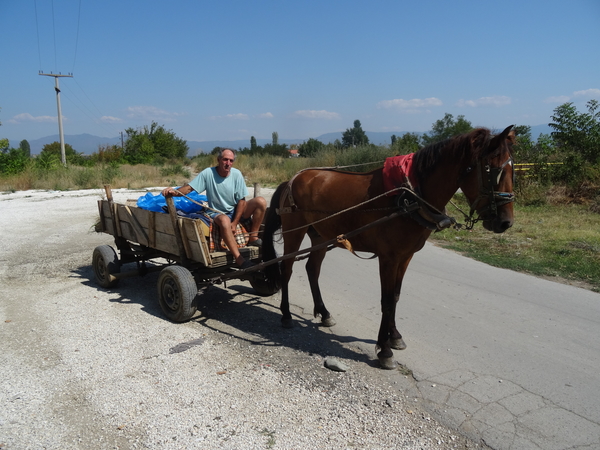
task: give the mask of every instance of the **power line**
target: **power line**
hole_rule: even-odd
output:
[[[39,26],[38,21],[37,4],[37,0],[34,0],[35,17],[36,25],[37,42],[38,46],[39,69],[40,71],[42,67],[41,56],[41,49],[40,45]]]
[[[80,27],[81,7],[81,0],[79,0],[78,15],[77,26],[77,30],[75,47],[75,51],[73,63],[73,67],[72,72],[74,72],[75,64],[77,55],[78,45],[79,31]]]
[[[54,0],[52,0],[51,7],[52,5],[52,21],[53,33],[54,49],[55,69],[57,71],[58,71],[57,58],[56,37],[55,23],[54,10]]]

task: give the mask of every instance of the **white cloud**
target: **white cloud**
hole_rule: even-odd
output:
[[[57,122],[59,116],[39,116],[35,117],[28,113],[21,113],[11,118],[8,122],[12,124],[17,124],[25,122],[35,122],[42,123]],[[65,119],[65,116],[62,117]]]
[[[222,119],[231,120],[248,120],[249,118],[250,117],[246,114],[242,113],[239,113],[235,114],[229,114],[222,116],[212,116],[208,118],[211,120],[218,120]]]
[[[574,92],[573,95],[577,97],[593,97],[600,96],[600,89],[586,89],[588,90],[583,90]]]
[[[558,103],[562,104],[567,102],[571,99],[570,98],[569,96],[551,96],[553,97],[549,97],[544,100],[545,103]]]
[[[260,118],[268,118],[266,119],[274,118],[274,115],[272,113],[268,112],[262,114],[260,114],[255,117]]]
[[[416,112],[420,108],[425,108],[433,106],[440,106],[443,104],[441,100],[432,96],[431,98],[421,99],[413,99],[409,100],[399,99],[387,100],[381,101],[377,103],[377,108],[383,108],[388,109],[392,108],[404,110],[408,112]]]
[[[103,122],[108,123],[115,123],[122,122],[122,119],[116,117],[110,116],[102,116],[100,120]]]
[[[572,100],[572,97],[585,97],[589,98],[600,97],[600,89],[591,88],[591,89],[576,91],[570,96],[563,95],[559,96],[552,96],[545,99],[545,103],[550,103],[563,104],[568,102]]]
[[[331,112],[323,110],[299,110],[294,113],[295,116],[300,117],[312,119],[324,119],[328,120],[335,119],[339,119],[340,115],[335,112]]]
[[[153,106],[135,106],[127,108],[129,118],[148,120],[173,121],[176,117],[184,115],[181,113],[175,113],[166,111]]]
[[[478,99],[474,100],[464,100],[462,99],[457,102],[457,106],[461,107],[464,106],[475,107],[490,106],[499,107],[509,105],[512,101],[510,97],[504,96],[492,96],[490,97],[482,97]]]

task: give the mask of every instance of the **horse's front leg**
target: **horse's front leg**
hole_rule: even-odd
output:
[[[335,322],[328,310],[326,308],[323,301],[318,281],[320,274],[322,263],[326,255],[327,249],[323,247],[323,249],[311,252],[306,265],[306,270],[313,299],[314,305],[314,317],[321,316],[321,322],[323,326],[330,327],[335,325]],[[316,246],[325,240],[311,228],[308,233],[311,239],[312,246]]]
[[[290,310],[289,297],[289,281],[291,278],[293,271],[294,258],[290,258],[282,261],[281,264],[282,275],[281,296],[281,300],[280,309],[282,314],[281,323],[284,328],[292,328],[294,324]],[[296,252],[299,248],[306,232],[306,230],[299,230],[284,237],[284,254],[288,254]]]
[[[396,326],[395,316],[396,314],[396,306],[399,299],[401,288],[403,278],[411,258],[399,263],[385,258],[380,257],[381,299],[382,318],[377,341],[377,347],[379,351],[377,354],[381,367],[385,369],[395,369],[397,365],[393,358],[393,354],[392,349],[402,350],[406,348],[406,344]]]

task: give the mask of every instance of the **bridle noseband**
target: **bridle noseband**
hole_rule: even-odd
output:
[[[500,191],[494,190],[500,184],[500,180],[505,167],[508,165],[512,166],[513,186],[515,181],[514,162],[511,154],[501,166],[497,167],[493,167],[488,163],[483,168],[479,159],[476,163],[478,173],[479,193],[475,200],[470,205],[470,212],[468,217],[466,217],[466,229],[472,229],[475,223],[482,220],[481,215],[490,212],[490,219],[493,220],[498,217],[498,208],[504,205],[515,201],[515,197],[514,193]],[[489,200],[487,206],[481,210],[477,208],[485,199]],[[469,174],[473,169],[473,164],[465,170],[463,177]],[[477,211],[477,218],[473,217]]]

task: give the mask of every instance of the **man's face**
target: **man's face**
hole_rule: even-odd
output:
[[[220,159],[218,159],[218,171],[220,175],[225,177],[229,175],[232,166],[235,158],[235,156],[232,151],[228,150],[224,150]]]

